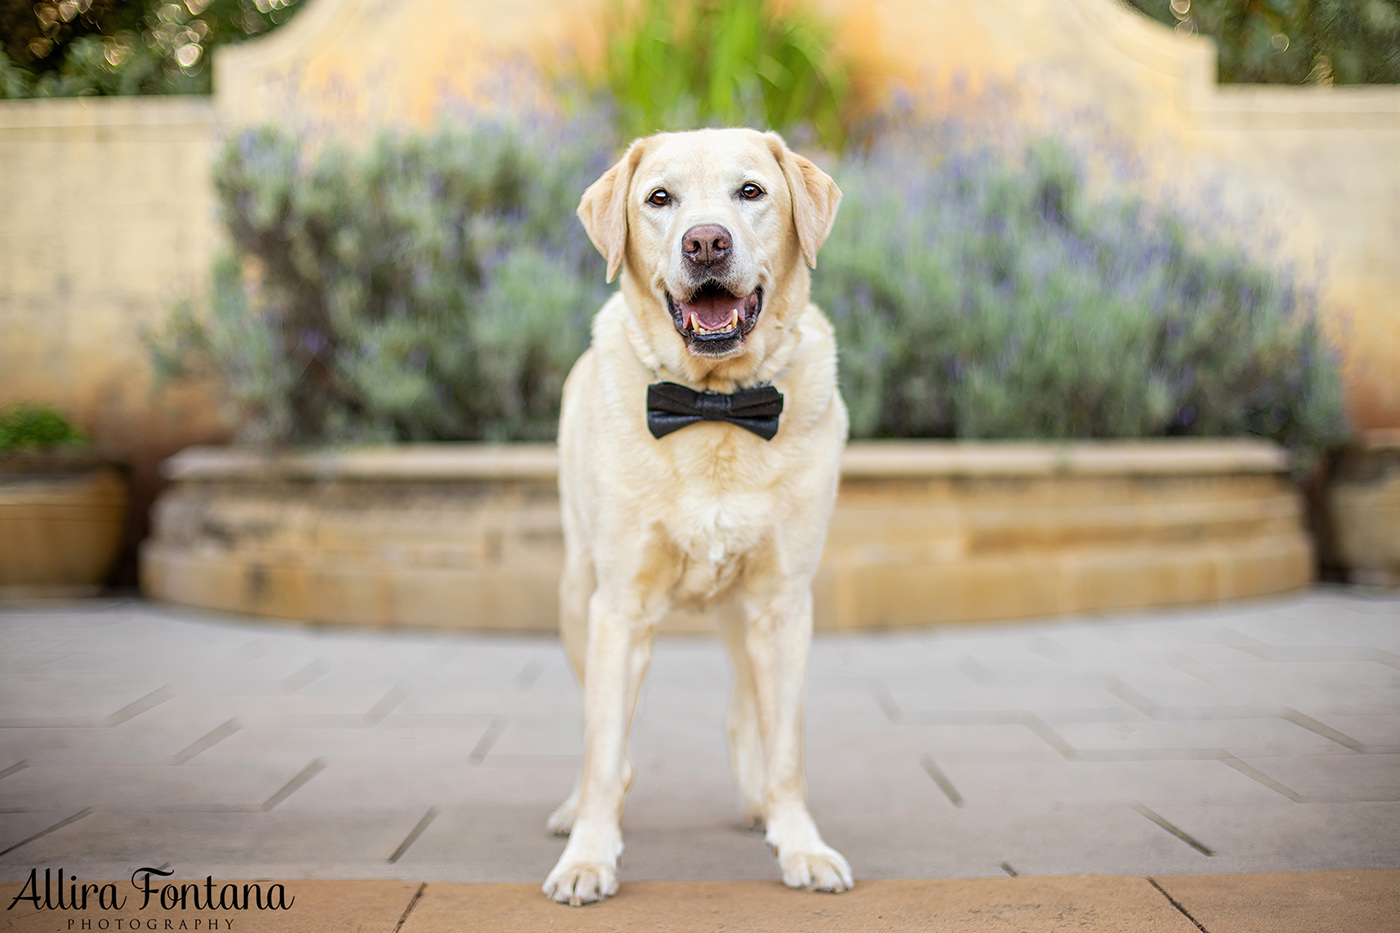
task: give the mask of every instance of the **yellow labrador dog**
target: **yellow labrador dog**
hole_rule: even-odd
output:
[[[739,607],[725,633],[736,674],[728,714],[731,763],[747,819],[764,828],[787,885],[840,893],[854,883],[847,861],[823,841],[807,808],[802,745],[804,691],[812,627],[812,585],[836,492],[848,418],[836,384],[836,351],[831,324],[809,300],[809,271],[832,226],[841,194],[832,179],[773,134],[727,128],[640,138],[583,196],[577,213],[621,287],[593,320],[591,348],[578,360],[564,388],[559,440],[566,565],[561,584],[561,630],[568,655],[583,688],[585,751],[580,781],[547,825],[570,839],[542,889],[557,902],[581,905],[616,893],[624,795],[633,777],[626,744],[657,623],[675,605],[707,607],[728,599]]]

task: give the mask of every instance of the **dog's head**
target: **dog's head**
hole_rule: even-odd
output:
[[[787,331],[788,319],[802,312],[808,297],[807,266],[815,266],[817,252],[830,231],[841,195],[835,183],[810,161],[790,151],[779,135],[739,129],[662,134],[634,141],[622,158],[585,192],[577,212],[594,244],[606,258],[609,282],[622,270],[624,291],[658,360],[677,373],[702,378],[722,370],[732,378],[754,370]]]

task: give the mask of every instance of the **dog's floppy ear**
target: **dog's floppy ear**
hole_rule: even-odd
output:
[[[815,269],[817,253],[827,238],[834,222],[842,193],[834,181],[811,161],[791,151],[779,135],[770,131],[767,135],[770,147],[784,174],[789,188],[793,207],[793,218],[802,255],[808,265]]]
[[[585,191],[576,212],[592,242],[607,261],[606,282],[612,282],[621,267],[625,250],[627,230],[627,197],[633,173],[645,149],[646,140],[639,138],[632,142],[624,155],[606,172]]]

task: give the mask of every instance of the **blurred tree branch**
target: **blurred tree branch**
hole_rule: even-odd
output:
[[[1216,39],[1219,49],[1219,80],[1224,83],[1339,84],[1373,84],[1400,83],[1400,0],[1128,0],[1131,6],[1185,34],[1199,33]]]
[[[300,0],[7,0],[0,0],[0,98],[152,94],[207,93],[211,90],[210,52],[218,45],[258,36],[288,20],[299,9]]]

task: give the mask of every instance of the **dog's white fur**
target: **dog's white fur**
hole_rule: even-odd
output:
[[[848,417],[836,386],[836,350],[831,325],[808,299],[809,271],[835,217],[840,191],[824,172],[790,150],[776,134],[742,130],[706,130],[641,138],[584,195],[577,212],[621,287],[594,318],[591,348],[578,360],[565,385],[559,440],[566,565],[560,589],[562,638],[584,693],[585,760],[576,789],[549,819],[550,828],[571,837],[542,889],[556,901],[579,905],[616,893],[624,794],[633,776],[625,749],[638,694],[649,663],[655,626],[673,605],[707,606],[730,599],[740,608],[724,633],[736,671],[728,716],[731,764],[749,824],[763,825],[787,886],[842,892],[854,883],[847,861],[823,841],[807,808],[802,745],[804,691],[812,625],[811,589],[837,488]],[[736,295],[763,288],[763,309],[740,349],[721,358],[692,354],[673,322],[664,294],[685,289],[681,236],[696,224],[721,224],[733,235],[732,272]],[[786,398],[778,432],[770,442],[732,424],[701,422],[657,440],[648,433],[645,416],[647,385],[663,380],[724,393],[770,381]],[[753,202],[737,195],[746,183],[758,184],[765,194]],[[672,198],[660,209],[646,199],[662,187]]]

